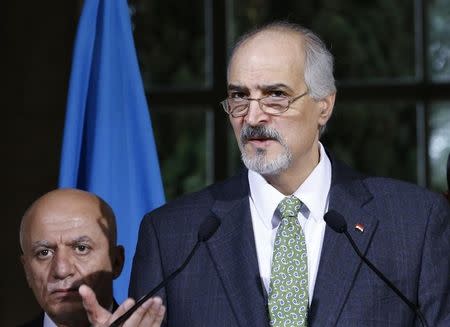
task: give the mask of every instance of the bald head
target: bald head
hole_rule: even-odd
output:
[[[22,219],[20,227],[20,245],[23,253],[24,247],[24,235],[28,233],[28,229],[34,220],[40,220],[40,218],[49,214],[53,216],[59,213],[64,213],[64,215],[86,215],[103,221],[102,225],[104,231],[107,235],[111,249],[117,244],[117,232],[115,216],[112,209],[103,199],[96,195],[82,190],[66,188],[67,189],[56,189],[45,194],[33,202],[31,206],[26,211]]]
[[[112,286],[113,280],[119,276],[123,266],[124,254],[123,247],[116,245],[116,226],[114,214],[110,206],[99,197],[91,193],[75,189],[57,189],[46,194],[35,201],[25,213],[22,219],[20,230],[20,242],[23,253],[21,259],[28,283],[41,307],[57,325],[85,327],[90,326],[78,292],[78,287],[83,284],[90,286],[94,291],[100,304],[104,307],[109,307],[113,301]]]

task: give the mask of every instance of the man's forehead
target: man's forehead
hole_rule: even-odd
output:
[[[252,55],[259,52],[265,57],[269,53],[273,52],[286,55],[293,53],[298,59],[302,59],[304,54],[304,37],[300,34],[296,32],[280,30],[269,30],[260,32],[252,36],[243,42],[236,48],[230,63],[232,63],[235,56],[244,57],[247,55]],[[287,53],[286,50],[290,50]]]
[[[100,219],[104,219],[99,206],[98,205],[86,202],[51,202],[38,206],[31,211],[28,218],[31,224],[39,224],[43,223],[54,224],[63,224],[82,225],[94,223]]]
[[[106,218],[102,216],[100,212],[68,211],[62,211],[58,212],[56,211],[54,212],[49,212],[42,214],[37,213],[37,214],[30,218],[32,225],[44,225],[59,227],[65,229],[70,227],[73,228],[81,227],[85,226],[98,225],[99,222],[106,221]]]
[[[228,81],[234,85],[240,78],[247,77],[258,79],[264,84],[282,82],[286,82],[282,78],[293,73],[303,75],[304,68],[305,54],[302,43],[298,37],[276,37],[270,35],[262,34],[260,37],[256,36],[242,44],[234,53],[230,61],[228,71]],[[277,79],[278,75],[280,80],[273,80],[272,78]]]
[[[92,237],[99,234],[99,232],[106,232],[108,229],[108,223],[107,219],[99,215],[74,214],[66,213],[51,212],[44,215],[37,213],[34,217],[30,217],[30,221],[25,232],[29,235],[30,240],[45,239],[54,239],[63,238],[74,239],[86,235]]]
[[[73,220],[69,220],[65,223],[62,221],[53,221],[48,223],[37,225],[30,225],[28,230],[24,236],[23,243],[23,249],[24,253],[40,247],[47,247],[51,248],[64,247],[70,247],[80,243],[97,244],[102,244],[109,243],[109,231],[106,225],[107,223],[105,219],[100,217],[98,220],[86,220],[84,219],[80,221]]]

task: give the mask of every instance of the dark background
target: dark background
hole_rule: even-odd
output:
[[[19,223],[23,213],[33,200],[57,185],[60,150],[64,121],[67,86],[70,70],[71,55],[78,14],[78,1],[2,1],[0,15],[1,33],[0,37],[2,58],[1,111],[4,115],[2,121],[2,174],[4,210],[1,230],[4,258],[1,267],[1,277],[0,326],[14,326],[31,318],[39,311],[31,291],[27,286],[19,258],[20,254],[18,238]]]

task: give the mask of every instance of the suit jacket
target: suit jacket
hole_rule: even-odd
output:
[[[249,204],[249,189],[247,171],[243,171],[240,175],[169,203],[145,216],[141,224],[130,284],[130,296],[139,298],[181,265],[196,242],[199,226],[208,215],[215,214],[221,221],[221,225],[211,239],[200,247],[190,263],[161,293],[167,306],[166,325],[172,327],[192,327],[269,326],[266,296],[260,278]],[[442,196],[411,184],[384,178],[362,176],[336,160],[332,160],[332,183],[329,196],[329,209],[334,209],[345,217],[351,234],[360,250],[412,301],[419,304],[430,327],[450,327],[450,208]],[[421,326],[413,313],[358,257],[343,234],[338,234],[326,227],[317,278],[309,313],[309,327],[368,327]],[[353,228],[358,222],[365,227],[362,233]]]
[[[42,327],[43,325],[44,318],[44,314],[43,312],[33,320],[28,322],[24,324],[19,326],[20,327]]]

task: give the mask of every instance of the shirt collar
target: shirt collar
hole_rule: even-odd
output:
[[[43,327],[57,327],[56,325],[47,314],[46,312],[44,316]]]
[[[302,201],[308,209],[310,213],[308,219],[311,218],[317,221],[322,219],[328,204],[328,195],[331,184],[331,163],[321,143],[319,142],[320,159],[318,164],[307,178],[293,194]],[[272,219],[279,203],[285,196],[266,181],[263,176],[249,169],[248,175],[250,190],[250,197],[259,216],[267,228],[272,228]]]
[[[250,190],[250,198],[254,205],[259,217],[262,221],[266,228],[271,229],[273,228],[272,223],[272,218],[276,209],[278,205],[285,196],[266,181],[263,176],[249,169],[248,174]]]
[[[318,164],[307,178],[293,194],[300,199],[310,211],[310,217],[316,221],[322,220],[328,205],[328,200],[331,183],[331,163],[321,143],[319,143],[320,149],[320,160]]]

